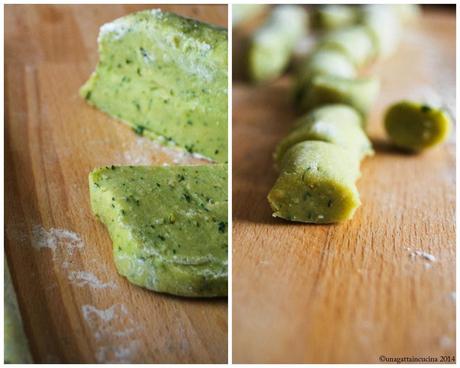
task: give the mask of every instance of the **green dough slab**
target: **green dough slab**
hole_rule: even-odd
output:
[[[276,162],[279,162],[290,147],[300,142],[310,140],[317,140],[336,144],[354,153],[359,160],[373,153],[372,147],[371,143],[362,128],[362,119],[358,112],[349,106],[337,104],[338,105],[326,105],[312,111],[299,119],[295,125],[295,129],[278,144],[274,156]]]
[[[247,57],[248,69],[248,73],[251,80],[258,83],[274,79],[278,77],[283,73],[289,62],[295,45],[307,31],[307,13],[302,7],[294,5],[279,5],[273,10],[271,15],[265,24],[259,29],[255,33],[251,38]]]
[[[227,87],[227,31],[223,29],[156,9],[143,11],[125,16],[102,26],[99,35],[99,62],[95,71],[80,91],[88,103],[129,125],[138,133],[181,148],[222,163],[227,162]]]
[[[103,167],[95,170],[89,176],[90,197],[93,212],[107,227],[113,242],[114,260],[119,273],[135,284],[155,291],[189,297],[227,296],[228,203],[227,188],[227,164],[215,164],[215,165],[142,167],[122,166]]]
[[[451,130],[452,123],[448,114],[441,109],[428,106],[429,105],[408,101],[401,101],[390,106],[385,115],[385,125],[386,131],[392,142],[399,147],[411,151],[420,151],[438,145],[446,140]]]
[[[26,335],[25,334],[16,296],[10,274],[8,265],[5,259],[4,264],[4,362],[7,364],[29,364],[33,363]]]
[[[327,104],[332,104],[339,103],[346,104],[356,109],[364,117],[366,117],[378,95],[380,84],[379,80],[372,77],[352,79],[328,75],[320,75],[313,78],[311,82],[307,85],[302,93],[302,98],[299,103],[301,111],[308,111],[314,108]]]
[[[360,204],[359,195],[355,183],[360,175],[359,168],[359,160],[347,150],[335,144],[318,141],[307,141],[296,144],[287,151],[282,160],[280,166],[281,173],[268,196],[268,200],[272,208],[274,217],[278,217],[288,220],[309,223],[333,223],[343,221],[351,218]]]

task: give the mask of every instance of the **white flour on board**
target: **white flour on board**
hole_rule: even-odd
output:
[[[113,282],[104,282],[100,280],[97,276],[90,272],[84,271],[71,271],[68,275],[68,280],[75,284],[77,286],[83,287],[84,286],[90,286],[97,289],[106,288],[115,288],[118,286]]]
[[[80,249],[84,247],[84,243],[79,235],[71,231],[64,229],[51,228],[47,230],[40,225],[35,225],[32,230],[32,246],[38,249],[47,248],[52,250],[54,259],[58,256],[57,252],[62,252],[72,257],[76,249]]]
[[[73,261],[77,252],[79,252],[86,246],[79,234],[66,229],[51,228],[47,230],[42,225],[35,225],[32,230],[32,246],[38,250],[47,249],[51,250],[53,261],[59,266],[62,271],[67,273],[67,279],[75,285],[80,287],[87,286],[98,289],[109,288],[116,288],[115,282],[103,282],[94,274],[88,271],[75,269]]]
[[[441,348],[447,349],[453,347],[454,345],[454,341],[453,343],[452,339],[447,336],[442,336],[439,340],[439,344]]]
[[[431,262],[435,262],[436,261],[436,257],[433,255],[424,251],[418,250],[413,250],[412,252],[411,248],[407,248],[407,249],[410,253],[408,254],[413,258],[420,257]]]
[[[178,148],[165,146],[158,141],[155,141],[145,137],[140,136],[136,136],[135,140],[131,142],[124,142],[124,150],[121,154],[121,159],[124,164],[139,165],[150,165],[156,163],[158,163],[155,157],[159,153],[171,159],[173,164],[190,164],[195,163],[199,160],[204,160],[210,162],[207,158],[196,153],[190,154]]]
[[[136,136],[136,137],[133,143],[126,143],[130,146],[124,148],[123,157],[127,164],[138,165],[146,165],[154,163],[153,152],[159,152],[167,156],[172,158],[173,162],[178,164],[183,163],[190,163],[193,159],[191,155],[184,152],[176,148],[168,147],[144,137]]]
[[[124,304],[115,304],[110,307],[105,309],[99,309],[92,305],[83,305],[81,308],[84,319],[95,339],[97,344],[96,357],[98,363],[131,363],[135,357],[140,345],[140,341],[130,339],[129,336],[139,329],[129,315],[129,312]]]

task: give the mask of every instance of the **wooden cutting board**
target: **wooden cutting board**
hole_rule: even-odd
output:
[[[292,223],[273,218],[266,197],[277,176],[273,168],[272,153],[278,141],[288,133],[295,117],[290,98],[292,79],[288,76],[266,86],[252,87],[240,81],[234,81],[233,97],[233,363],[378,363],[381,356],[395,358],[407,356],[441,358],[444,354],[452,359],[455,353],[455,134],[441,147],[419,155],[404,155],[392,149],[387,143],[382,127],[382,114],[388,104],[402,98],[420,98],[443,103],[455,114],[455,13],[434,11],[426,8],[419,24],[407,28],[403,33],[399,51],[393,57],[372,67],[368,72],[379,75],[382,80],[382,91],[370,118],[370,135],[377,153],[362,164],[362,177],[358,183],[362,205],[352,220],[342,224],[317,226]]]
[[[5,202],[6,252],[33,356],[37,363],[225,363],[227,359],[227,299],[214,300],[186,299],[154,293],[132,285],[118,275],[112,260],[111,241],[104,226],[92,216],[89,205],[87,175],[95,167],[116,164],[160,164],[198,161],[170,149],[166,149],[135,135],[132,130],[90,107],[78,95],[78,89],[89,76],[97,61],[97,34],[101,24],[137,10],[157,7],[227,27],[227,6],[86,5],[78,6],[21,5],[5,7],[5,120]]]

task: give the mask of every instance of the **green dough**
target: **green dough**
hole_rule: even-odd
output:
[[[394,9],[391,5],[363,5],[361,9],[361,23],[365,25],[368,28],[372,38],[377,55],[384,58],[389,56],[394,53],[397,47],[400,36],[401,29],[400,24],[400,20]]]
[[[280,161],[288,149],[299,142],[317,140],[336,144],[354,153],[359,160],[373,153],[372,146],[368,138],[362,128],[362,118],[354,109],[346,105],[338,105],[326,105],[312,111],[298,120],[293,131],[278,144],[274,156],[276,162]]]
[[[320,75],[313,78],[311,82],[303,88],[306,88],[302,93],[302,97],[299,103],[301,110],[307,111],[325,104],[340,103],[346,104],[354,108],[365,117],[368,113],[371,107],[378,94],[380,85],[379,80],[373,77],[353,79],[339,77],[328,75]]]
[[[359,195],[355,183],[359,176],[359,161],[356,156],[349,151],[335,144],[318,141],[307,141],[296,144],[287,151],[280,164],[281,173],[275,184],[268,195],[268,200],[273,210],[273,216],[293,221],[312,223],[331,223],[343,221],[351,218],[360,204]]]
[[[288,65],[294,48],[296,44],[306,32],[307,28],[307,15],[305,10],[301,6],[289,5],[280,5],[275,8],[267,21],[251,38],[248,53],[248,73],[252,81],[257,82],[262,82],[274,79],[280,76]]]
[[[344,54],[337,50],[331,49],[322,49],[320,48],[312,53],[300,66],[298,69],[296,87],[296,98],[297,102],[302,100],[304,91],[313,78],[314,77],[320,75],[329,75],[352,79],[357,76],[356,68],[350,60]]]
[[[394,11],[399,18],[401,22],[406,23],[410,23],[416,20],[420,17],[421,12],[421,8],[420,5],[416,4],[393,4],[392,7]]]
[[[428,106],[420,103],[408,101],[401,101],[390,106],[385,115],[385,126],[387,134],[395,145],[401,148],[412,151],[420,151],[432,147],[445,141],[450,133],[452,124],[449,115],[441,109]]]
[[[357,14],[356,8],[348,5],[342,5],[335,4],[331,5],[325,5],[317,7],[313,15],[313,22],[315,27],[322,30],[332,30],[352,25],[356,22]]]
[[[133,127],[136,132],[154,139],[160,138],[164,143],[176,145],[192,153],[196,153],[220,162],[227,162],[227,31],[216,27],[159,10],[146,10],[120,18],[101,27],[99,38],[99,62],[95,71],[80,91],[81,95],[92,105]]]
[[[7,364],[32,364],[33,362],[29,348],[27,338],[25,334],[17,300],[7,262],[4,259],[4,362]]]
[[[232,7],[232,25],[235,26],[239,25],[239,24],[252,19],[256,17],[265,11],[268,6],[267,4],[234,4]]]
[[[329,48],[336,49],[344,53],[357,67],[361,67],[371,60],[375,55],[375,49],[370,32],[365,26],[357,25],[335,31],[328,34],[320,41],[320,48]]]
[[[91,203],[94,214],[107,226],[113,242],[114,260],[119,273],[135,284],[155,291],[191,297],[227,296],[228,203],[227,190],[227,165],[223,164],[214,165],[188,166],[150,167],[114,166],[97,169],[89,175]]]
[[[350,61],[350,60],[339,51],[331,49],[318,49],[310,55],[300,67],[298,72],[299,78],[304,81],[309,81],[313,76],[326,74],[348,78],[354,78],[357,74],[355,66]]]

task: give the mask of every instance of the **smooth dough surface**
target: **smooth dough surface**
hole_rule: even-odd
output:
[[[295,123],[295,127],[277,146],[274,156],[276,162],[279,162],[290,147],[300,142],[310,140],[317,140],[336,144],[354,153],[359,160],[373,153],[372,147],[371,143],[362,128],[362,118],[357,111],[346,105],[337,104],[335,105],[326,105],[311,111],[302,117]]]
[[[316,50],[300,64],[297,71],[296,86],[296,98],[297,102],[302,100],[303,93],[313,78],[319,75],[329,75],[352,79],[357,76],[357,72],[356,68],[350,60],[340,51],[332,49],[320,49],[322,48]]]
[[[361,23],[368,28],[373,40],[375,50],[378,57],[386,58],[395,52],[398,45],[401,34],[401,22],[394,9],[391,5],[363,5],[361,8]]]
[[[305,86],[299,105],[302,111],[308,111],[321,105],[339,103],[346,104],[357,110],[364,118],[368,114],[378,94],[380,87],[379,79],[372,77],[351,79],[347,78],[338,77],[330,75],[320,75],[313,78],[311,82]]]
[[[291,5],[278,5],[273,11],[266,23],[259,29],[255,33],[251,39],[247,59],[249,76],[253,82],[262,82],[274,79],[281,75],[289,63],[295,45],[302,36],[306,33],[307,27],[307,15],[305,11],[301,6]]]
[[[227,295],[227,269],[228,229],[227,164],[193,166],[145,167],[116,166],[100,168],[92,172],[89,177],[92,211],[107,226],[113,242],[114,259],[119,273],[135,284],[155,291],[184,296],[200,297],[223,296]]]
[[[280,163],[280,175],[267,197],[272,208],[274,217],[279,217],[287,220],[311,223],[333,223],[350,219],[360,204],[359,195],[355,183],[360,175],[359,166],[359,160],[347,150],[335,144],[318,141],[307,141],[296,144],[287,151]]]
[[[356,21],[357,17],[357,11],[356,7],[347,5],[335,4],[325,5],[316,7],[313,16],[313,23],[315,27],[321,30],[329,31],[333,30],[347,26],[353,25]]]
[[[408,101],[401,101],[390,106],[385,115],[385,128],[388,135],[393,143],[400,148],[412,151],[420,151],[438,145],[446,140],[451,130],[452,123],[448,114],[441,109],[433,107],[420,103]]]
[[[320,48],[330,48],[339,50],[345,54],[357,67],[361,67],[371,60],[375,55],[376,52],[375,47],[372,41],[372,36],[367,28],[361,25],[357,25],[348,27],[334,31],[324,37],[320,41]]]

